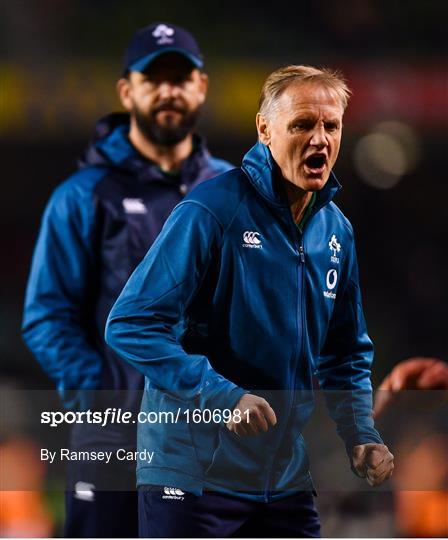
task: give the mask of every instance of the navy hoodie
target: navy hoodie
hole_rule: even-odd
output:
[[[129,116],[121,112],[107,116],[98,122],[93,140],[80,161],[78,170],[55,190],[45,210],[33,258],[26,294],[23,325],[23,335],[27,344],[46,372],[54,381],[63,400],[68,407],[85,408],[93,403],[84,403],[85,390],[122,390],[119,401],[109,397],[110,405],[133,409],[138,406],[144,378],[136,369],[119,359],[104,342],[104,327],[109,311],[130,275],[154,241],[171,211],[196,184],[232,168],[229,163],[212,157],[199,137],[194,136],[194,150],[177,175],[166,174],[154,163],[143,157],[128,140]],[[85,444],[97,444],[97,434],[88,435],[87,426],[83,426]]]

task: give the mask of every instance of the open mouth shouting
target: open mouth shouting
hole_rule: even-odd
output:
[[[319,175],[323,173],[325,169],[327,162],[327,158],[326,154],[322,153],[314,153],[310,155],[305,159],[305,169],[306,173],[313,175]]]

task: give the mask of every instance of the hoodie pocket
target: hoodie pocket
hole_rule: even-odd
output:
[[[289,420],[284,432],[280,446],[277,453],[275,465],[274,484],[273,488],[284,491],[292,490],[303,489],[305,480],[309,478],[309,462],[303,437],[301,433],[306,424],[313,406],[312,402],[309,401],[292,407]]]
[[[212,423],[208,424],[202,423],[191,423],[187,426],[189,427],[191,439],[193,444],[197,460],[200,467],[202,476],[205,476],[210,468],[213,462],[215,454],[219,445],[219,425]]]
[[[230,431],[224,425],[219,428],[217,445],[205,474],[206,481],[233,491],[248,491],[259,492],[264,490],[267,468],[270,458],[270,450],[273,445],[273,434],[267,433],[252,437],[241,437]]]
[[[154,457],[150,466],[159,467],[181,471],[197,478],[202,478],[202,469],[199,463],[194,443],[184,411],[189,408],[189,404],[157,390],[147,389],[144,394],[141,409],[144,414],[138,424],[138,446],[140,451],[145,449],[149,451],[154,451]],[[139,467],[149,467],[144,463],[139,463]],[[151,420],[146,423],[145,418]]]

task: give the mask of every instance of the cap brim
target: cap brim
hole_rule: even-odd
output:
[[[164,54],[171,53],[176,53],[181,55],[188,59],[195,67],[199,68],[203,68],[203,63],[202,59],[180,48],[176,48],[165,48],[162,50],[157,51],[146,56],[129,65],[128,70],[133,71],[144,72],[153,61],[160,56]]]

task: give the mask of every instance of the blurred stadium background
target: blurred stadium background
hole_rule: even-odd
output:
[[[322,65],[342,69],[354,93],[346,118],[343,145],[335,171],[344,188],[336,201],[355,226],[365,309],[370,333],[377,347],[373,379],[376,385],[398,360],[420,354],[448,359],[446,320],[448,248],[445,242],[448,197],[447,162],[448,95],[446,22],[448,18],[448,3],[444,0],[387,0],[316,0],[312,2],[213,1],[83,0],[0,0],[0,157],[3,192],[1,199],[2,238],[0,351],[2,379],[27,390],[52,387],[21,341],[20,326],[24,289],[42,211],[53,188],[74,170],[75,162],[89,138],[96,118],[120,107],[113,87],[120,72],[122,52],[134,30],[158,19],[185,26],[195,34],[201,45],[212,84],[200,128],[214,153],[238,164],[245,151],[255,142],[254,118],[261,83],[270,71],[289,62]]]

